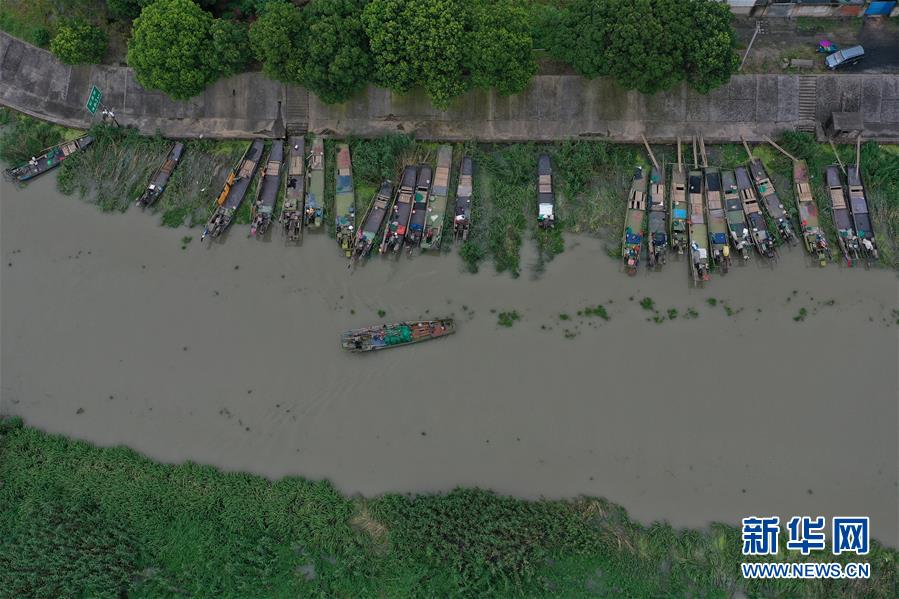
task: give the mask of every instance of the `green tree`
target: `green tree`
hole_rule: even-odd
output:
[[[551,52],[569,63],[585,77],[612,76],[623,86],[646,93],[655,93],[687,79],[697,90],[705,92],[727,81],[736,68],[735,37],[730,24],[730,13],[727,5],[711,0],[575,0],[563,12],[551,40]]]
[[[50,43],[50,50],[60,61],[70,64],[97,63],[101,61],[106,52],[108,41],[106,33],[101,29],[83,21],[76,21],[71,23],[61,25]]]
[[[252,25],[249,32],[250,43],[256,58],[262,63],[264,73],[270,77],[281,81],[299,83],[299,73],[298,52],[303,36],[303,24],[302,12],[294,6],[284,1],[273,1],[265,5],[261,15]]]
[[[513,0],[504,0],[495,5],[480,4],[474,8],[473,28],[466,42],[466,68],[471,74],[473,86],[485,88],[495,88],[502,94],[518,93],[527,87],[537,68],[533,58],[530,13],[521,3]]]
[[[299,78],[302,83],[321,98],[324,102],[333,103],[345,101],[364,87],[368,81],[372,67],[371,55],[368,46],[368,39],[362,26],[362,10],[365,4],[364,0],[317,0],[302,11],[305,39],[300,52]]]
[[[176,99],[186,99],[199,93],[219,77],[231,74],[243,65],[248,52],[246,34],[240,25],[218,21],[191,0],[157,0],[145,7],[134,22],[131,39],[128,45],[128,64],[132,67],[139,82],[146,88],[158,89]]]
[[[263,71],[275,79],[305,85],[327,103],[343,102],[360,90],[368,81],[372,67],[371,56],[368,47],[368,40],[362,27],[361,17],[364,0],[318,0],[301,10],[286,2],[271,2],[265,5],[261,16],[250,29],[250,41],[257,59],[263,62]]]
[[[363,11],[362,19],[366,34],[369,38],[374,64],[373,80],[379,84],[399,92],[406,92],[418,82],[419,76],[414,58],[410,56],[409,48],[410,26],[406,15],[409,2],[405,0],[372,0]],[[429,3],[435,0],[422,0]]]

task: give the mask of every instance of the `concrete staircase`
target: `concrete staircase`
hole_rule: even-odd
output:
[[[815,76],[799,76],[799,110],[798,110],[799,122],[796,130],[809,132],[814,134],[816,130],[817,82],[818,78]]]
[[[308,129],[308,111],[309,101],[307,89],[294,85],[286,85],[286,100],[285,123],[288,134],[292,134],[296,133],[301,134],[306,133]]]

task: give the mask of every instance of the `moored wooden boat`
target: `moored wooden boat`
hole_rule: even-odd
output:
[[[185,145],[181,142],[176,142],[169,152],[164,162],[154,174],[151,178],[147,187],[136,201],[136,205],[142,208],[145,208],[154,204],[162,194],[168,181],[181,158]]]
[[[830,251],[825,234],[821,226],[817,207],[812,193],[807,164],[804,160],[796,160],[793,164],[793,176],[799,214],[800,230],[806,250],[815,258],[821,266],[825,266],[830,259]]]
[[[737,167],[735,171],[736,179],[744,214],[749,225],[749,230],[752,241],[759,253],[770,260],[776,258],[776,250],[774,242],[768,229],[767,222],[762,212],[748,171],[743,167]]]
[[[399,253],[403,245],[412,210],[412,205],[416,182],[417,170],[416,166],[407,166],[404,170],[399,188],[397,190],[395,199],[385,229],[379,252],[383,254],[389,252]]]
[[[450,171],[452,163],[452,146],[447,144],[439,146],[437,162],[427,210],[427,215],[424,233],[421,243],[422,250],[439,250],[442,239],[442,234],[446,209],[449,186]]]
[[[672,167],[670,237],[672,250],[676,251],[679,255],[683,254],[688,245],[688,233],[687,228],[688,206],[686,195],[686,172],[680,164]]]
[[[838,245],[848,266],[853,266],[859,259],[860,250],[858,237],[855,232],[851,214],[847,203],[845,190],[838,165],[828,166],[825,172],[831,204],[833,222],[837,232]]]
[[[354,243],[356,221],[355,196],[352,173],[350,149],[348,144],[340,144],[337,146],[336,163],[335,223],[335,235],[339,245],[347,257],[351,256]]]
[[[307,173],[308,177],[304,211],[304,225],[313,228],[319,228],[323,225],[324,209],[324,147],[323,140],[320,136],[316,136],[313,141],[308,160]]]
[[[859,249],[867,265],[878,259],[878,250],[863,182],[857,165],[849,165],[847,169],[849,204],[856,234],[859,240]]]
[[[272,144],[268,159],[262,172],[261,179],[257,191],[257,196],[254,202],[250,230],[250,235],[258,237],[264,235],[268,230],[271,224],[277,198],[279,192],[284,150],[283,141],[275,140]]]
[[[229,175],[222,191],[215,201],[214,211],[207,224],[201,237],[201,241],[208,236],[216,238],[229,227],[245,196],[262,155],[264,144],[263,140],[257,139],[252,142],[239,162]]]
[[[471,204],[473,185],[473,163],[471,157],[467,155],[463,155],[460,167],[460,174],[457,186],[454,208],[454,218],[453,222],[454,240],[466,240],[468,235],[471,223]]]
[[[636,274],[641,256],[644,230],[644,220],[646,209],[646,196],[647,182],[642,166],[636,166],[628,196],[624,230],[622,242],[622,257],[626,273],[632,276]]]
[[[754,158],[750,162],[750,170],[754,180],[757,191],[769,216],[773,219],[783,240],[791,244],[797,240],[790,218],[767,173],[760,159]]]
[[[538,159],[538,217],[537,215],[538,226],[543,229],[549,229],[554,227],[554,211],[555,199],[552,174],[552,167],[550,157],[546,154],[541,154]]]
[[[649,196],[650,200],[648,218],[648,240],[649,248],[648,257],[650,266],[662,265],[666,263],[669,244],[668,241],[667,208],[665,204],[665,187],[664,170],[655,167],[651,169],[649,185],[650,189]]]
[[[717,167],[706,167],[705,172],[705,187],[706,207],[708,219],[708,232],[712,262],[724,273],[728,272],[731,263],[728,236],[728,229],[726,216],[722,199],[722,183],[720,171]]]
[[[728,229],[730,233],[730,242],[734,249],[739,252],[745,262],[749,259],[752,242],[739,194],[734,171],[725,169],[722,173],[722,189]]]
[[[405,237],[405,244],[411,254],[414,249],[419,245],[423,237],[424,229],[427,217],[427,213],[432,179],[432,168],[428,165],[421,165],[419,168],[415,191],[413,198],[412,209]]]
[[[375,243],[376,238],[389,211],[393,193],[393,183],[386,179],[381,185],[373,198],[356,234],[353,249],[353,260],[357,261],[368,257]]]
[[[282,226],[282,231],[288,242],[295,242],[299,240],[302,234],[304,209],[305,209],[305,139],[301,136],[291,136],[288,140],[288,157],[284,187],[284,197],[279,221]]]
[[[42,154],[17,167],[6,169],[4,173],[8,179],[23,183],[57,167],[70,156],[88,147],[94,140],[93,136],[86,135],[79,138],[61,143],[44,150]]]
[[[710,280],[709,267],[709,247],[708,228],[706,221],[702,190],[703,186],[703,178],[701,170],[691,170],[688,175],[688,197],[689,211],[688,228],[690,244],[690,262],[692,279],[695,285]]]
[[[380,325],[351,330],[341,334],[341,344],[344,349],[353,352],[366,352],[408,345],[434,339],[445,337],[455,332],[455,325],[453,319],[449,318],[442,319],[411,321]]]

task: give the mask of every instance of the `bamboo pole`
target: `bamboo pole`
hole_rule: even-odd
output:
[[[763,139],[773,146],[775,148],[795,162],[799,160],[780,146],[767,136],[763,136]]]
[[[744,147],[748,155],[750,160],[752,160],[753,156],[751,151],[744,137],[742,136],[741,135],[741,140]]]
[[[701,133],[699,138],[700,142],[700,148],[701,154],[703,161],[703,168],[708,168],[707,156],[704,143],[704,138]]]
[[[836,158],[838,164],[842,172],[847,175],[846,169],[840,158],[835,145],[832,139],[828,138],[829,143]]]
[[[855,162],[856,170],[856,176],[859,177],[860,167],[860,154],[861,134],[859,134],[857,138],[856,159],[856,164]]]
[[[681,172],[683,171],[682,148],[681,145],[681,139],[679,135],[677,138],[677,147],[678,167],[678,171]]]
[[[657,161],[645,136],[641,132],[641,137],[649,155],[652,162],[655,168],[659,171],[662,171]]]
[[[694,168],[698,167],[698,159],[697,148],[696,135],[692,136],[691,135],[692,143],[693,156],[694,164]]]

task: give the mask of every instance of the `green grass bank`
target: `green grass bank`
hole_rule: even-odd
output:
[[[450,231],[459,165],[463,152],[472,155],[475,165],[472,226],[467,241],[456,246],[465,265],[472,273],[491,261],[496,271],[521,275],[520,255],[523,242],[532,241],[539,252],[534,270],[538,273],[565,248],[564,232],[600,236],[609,257],[619,258],[627,194],[635,166],[650,167],[649,157],[641,145],[615,144],[601,141],[572,140],[549,144],[503,144],[455,143],[445,230]],[[58,189],[67,194],[77,193],[105,210],[125,210],[132,204],[173,143],[160,137],[141,136],[133,129],[99,125],[90,130],[97,140],[86,152],[75,155],[59,168]],[[151,210],[168,226],[204,224],[228,173],[246,149],[247,141],[188,140],[183,158],[159,202]],[[390,135],[374,139],[350,139],[357,209],[361,219],[383,179],[398,181],[404,164],[435,164],[438,143],[415,140],[411,135]],[[867,142],[861,149],[862,170],[883,265],[899,270],[899,146]],[[9,164],[23,162],[46,147],[81,134],[0,108],[0,158]],[[808,162],[813,192],[832,248],[838,247],[823,170],[836,161],[832,148],[803,133],[787,133],[777,141],[791,154]],[[555,228],[546,232],[536,227],[536,163],[541,152],[552,157],[557,216]],[[752,154],[762,160],[788,211],[795,217],[798,212],[793,187],[791,161],[768,144],[754,144]],[[709,164],[727,168],[746,164],[748,157],[740,143],[707,146]],[[326,221],[329,233],[333,233],[334,161],[336,140],[326,140]],[[678,159],[675,146],[653,144],[653,152],[660,163],[669,165]],[[855,146],[841,144],[835,148],[843,164],[855,162]],[[251,201],[245,201],[234,223],[240,226],[249,222]],[[693,164],[692,149],[685,143],[684,162]],[[252,199],[256,186],[255,181],[247,196]],[[448,252],[453,244],[446,242],[442,248]],[[839,252],[834,252],[833,261],[840,262]]]
[[[126,448],[99,448],[27,427],[17,418],[0,419],[0,597],[401,597],[442,596],[551,597],[726,597],[739,592],[751,597],[894,597],[898,554],[875,543],[870,554],[860,559],[872,563],[872,578],[865,581],[745,581],[739,576],[740,534],[736,527],[714,524],[703,530],[677,530],[661,522],[646,527],[631,520],[623,509],[601,499],[583,498],[567,501],[526,501],[474,489],[460,489],[441,495],[386,495],[369,499],[343,496],[328,483],[290,477],[275,481],[194,464],[167,465],[151,461]],[[782,550],[779,559],[808,559]]]

